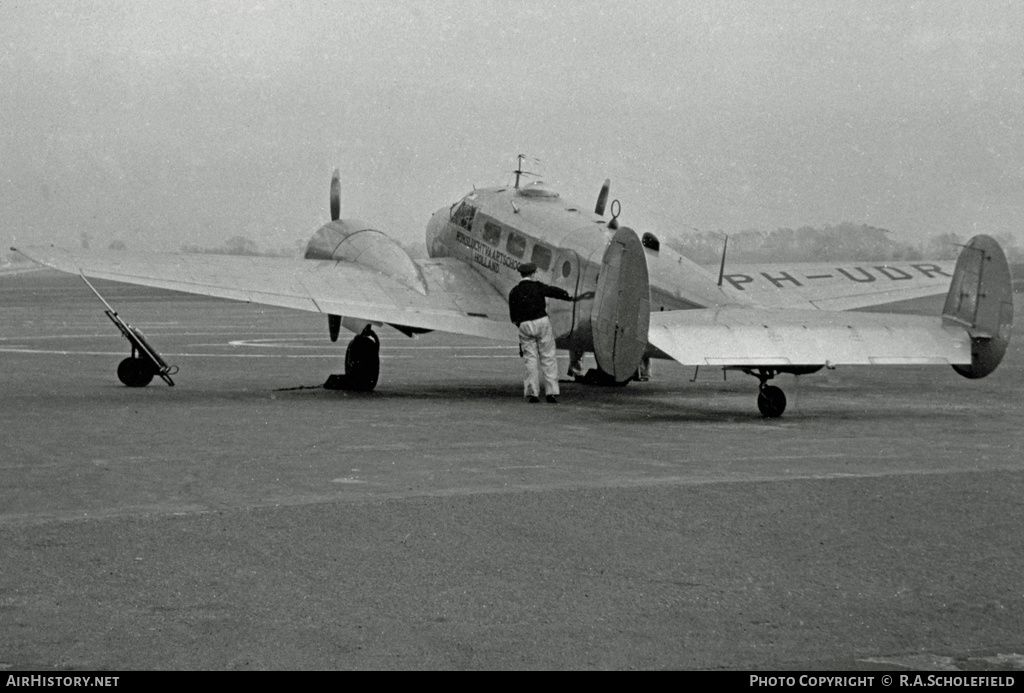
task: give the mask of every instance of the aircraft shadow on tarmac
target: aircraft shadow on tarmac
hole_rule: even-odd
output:
[[[597,387],[568,383],[563,384],[558,404],[527,404],[519,394],[519,383],[473,382],[385,383],[372,393],[335,390],[309,385],[278,388],[271,393],[281,400],[310,401],[377,408],[386,413],[389,407],[420,404],[427,406],[448,405],[461,408],[504,410],[520,420],[531,418],[571,417],[580,421],[632,423],[638,425],[693,422],[716,423],[759,423],[774,427],[790,425],[796,422],[856,422],[891,421],[895,416],[909,423],[919,420],[933,423],[946,418],[954,424],[975,411],[977,401],[936,403],[937,393],[944,391],[941,383],[925,381],[897,397],[886,383],[858,382],[859,378],[852,377],[831,382],[817,381],[791,384],[792,404],[788,417],[781,419],[765,419],[749,406],[750,388],[741,382],[694,383],[682,388],[674,383],[648,383],[619,387]]]

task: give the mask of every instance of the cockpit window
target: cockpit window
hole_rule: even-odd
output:
[[[455,211],[451,217],[451,222],[467,230],[470,230],[476,211],[476,209],[464,201]]]
[[[497,224],[493,222],[486,222],[482,234],[483,240],[487,243],[493,246],[499,246],[501,235],[501,227]]]
[[[510,231],[506,245],[506,250],[512,255],[519,258],[523,258],[526,248],[526,240],[524,237]]]
[[[531,262],[537,266],[539,270],[546,271],[549,269],[552,257],[552,250],[540,245],[534,245],[531,257]]]

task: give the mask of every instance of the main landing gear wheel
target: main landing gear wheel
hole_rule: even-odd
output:
[[[767,418],[777,418],[782,415],[786,407],[787,401],[784,393],[780,388],[770,385],[763,385],[760,390],[757,400],[758,407],[762,415]]]
[[[345,359],[345,373],[348,389],[367,392],[372,391],[375,387],[379,378],[380,362],[379,358],[380,340],[368,324],[361,333],[352,339],[347,348]]]
[[[144,387],[148,385],[156,374],[156,370],[152,363],[147,359],[136,357],[128,357],[120,362],[117,369],[117,374],[120,381],[125,385],[129,387]]]

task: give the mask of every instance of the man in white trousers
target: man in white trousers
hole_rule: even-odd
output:
[[[563,289],[548,285],[532,279],[538,268],[532,263],[524,263],[518,268],[523,279],[509,294],[510,319],[519,329],[520,350],[526,369],[526,376],[524,380],[524,394],[530,404],[539,402],[540,382],[538,363],[544,376],[544,388],[547,403],[556,403],[559,390],[554,334],[546,310],[546,297],[569,301],[576,300]]]

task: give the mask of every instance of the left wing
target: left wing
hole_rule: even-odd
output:
[[[425,296],[386,275],[356,263],[341,261],[189,254],[136,254],[121,252],[69,251],[53,247],[29,247],[15,250],[41,264],[67,273],[261,304],[265,304],[429,330],[437,330],[514,342],[518,331],[509,321],[507,301],[471,267],[459,260],[446,258],[417,261],[428,287]]]
[[[777,310],[738,307],[651,313],[648,342],[684,365],[706,366],[748,366],[926,364],[971,364],[971,337],[964,328],[937,317],[806,310]]]

